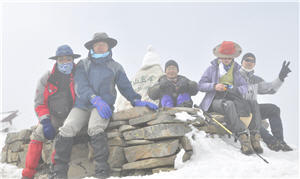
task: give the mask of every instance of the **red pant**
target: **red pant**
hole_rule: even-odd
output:
[[[26,156],[25,167],[22,172],[22,176],[30,178],[34,178],[33,177],[36,172],[35,168],[36,169],[37,168],[41,155],[43,144],[42,142],[35,140],[31,140],[29,145],[28,147],[28,151]]]

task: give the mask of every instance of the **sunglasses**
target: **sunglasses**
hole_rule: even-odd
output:
[[[255,60],[253,59],[245,59],[245,61],[251,63],[255,63]]]

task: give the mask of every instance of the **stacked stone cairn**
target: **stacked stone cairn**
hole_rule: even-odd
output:
[[[109,148],[110,148],[109,162],[112,176],[117,176],[119,177],[126,176],[149,175],[154,173],[174,170],[174,162],[177,154],[182,148],[185,152],[182,158],[183,162],[189,160],[192,155],[193,151],[190,141],[185,135],[194,128],[205,132],[211,136],[215,134],[220,135],[225,135],[226,133],[223,129],[215,124],[210,120],[204,117],[199,109],[178,107],[161,109],[156,112],[152,111],[145,107],[135,107],[124,111],[115,112],[107,130]],[[86,127],[76,138],[73,146],[69,168],[69,178],[80,178],[93,176],[94,172],[93,155],[93,151],[89,144],[89,138],[86,133]],[[35,127],[30,129],[26,129],[19,132],[8,133],[1,155],[1,162],[15,165],[21,168],[25,167],[25,158],[32,131]],[[53,147],[53,142],[49,141],[43,144],[42,156],[35,177],[40,179],[47,178]],[[175,113],[185,112],[194,117],[193,120],[182,121],[177,119]],[[223,116],[216,114],[212,114],[217,120],[224,123]]]

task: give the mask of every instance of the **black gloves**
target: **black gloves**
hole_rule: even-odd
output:
[[[179,81],[178,80],[177,84],[178,90],[177,88],[178,93],[187,93],[189,89],[189,85],[187,80],[184,79]]]
[[[169,94],[173,93],[173,92],[175,89],[175,85],[173,85],[171,81],[170,81],[166,78],[162,78],[159,82],[159,86],[161,87],[159,87],[163,94]]]
[[[279,79],[283,82],[286,77],[287,77],[288,73],[292,72],[291,71],[288,66],[289,66],[290,62],[285,63],[287,62],[285,60],[282,65],[282,67],[279,74]]]

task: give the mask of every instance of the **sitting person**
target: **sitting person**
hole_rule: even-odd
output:
[[[233,60],[241,54],[241,47],[236,43],[229,41],[224,41],[223,43],[214,48],[213,53],[217,58],[211,62],[211,65],[206,70],[202,76],[198,84],[199,90],[206,93],[199,107],[204,111],[214,111],[225,116],[226,123],[228,124],[230,130],[237,136],[241,146],[241,153],[248,155],[254,153],[262,153],[263,151],[260,145],[260,139],[259,130],[261,126],[261,119],[254,112],[252,117],[251,107],[247,101],[242,98],[248,92],[247,83],[241,75],[239,71],[240,65]],[[249,123],[245,122],[250,120],[243,120],[247,118],[253,119]]]
[[[37,127],[33,131],[31,135],[31,140],[29,144],[25,162],[25,167],[22,172],[22,179],[33,179],[41,157],[43,145],[48,140],[53,140],[56,135],[58,128],[62,126],[70,111],[75,101],[75,93],[74,89],[73,78],[75,67],[74,59],[80,57],[80,55],[74,53],[70,46],[66,45],[58,46],[55,56],[48,58],[56,61],[51,72],[49,71],[42,76],[38,83],[36,91],[34,100],[35,104],[35,111],[39,120]]]
[[[291,71],[288,66],[289,66],[289,61],[288,63],[284,62],[281,69],[278,77],[274,81],[270,82],[265,82],[261,77],[254,75],[254,68],[256,63],[256,59],[253,53],[246,53],[243,57],[241,63],[242,66],[240,70],[241,75],[244,77],[248,84],[248,92],[245,96],[246,100],[257,101],[257,95],[272,94],[276,93],[283,83],[288,73],[292,72]],[[293,149],[284,142],[282,121],[280,115],[280,108],[274,104],[269,103],[259,104],[259,110],[261,114],[261,119],[269,119],[272,135],[264,128],[261,126],[260,133],[263,140],[271,150],[278,151],[280,150],[285,151],[292,151]]]
[[[197,94],[198,90],[197,83],[181,75],[178,75],[179,70],[177,62],[173,60],[169,60],[165,65],[165,72],[166,74],[159,78],[158,82],[153,86],[148,89],[148,93],[149,97],[153,100],[157,100],[158,99],[160,100],[159,105],[161,107],[192,107],[193,103],[191,96],[193,96]]]

